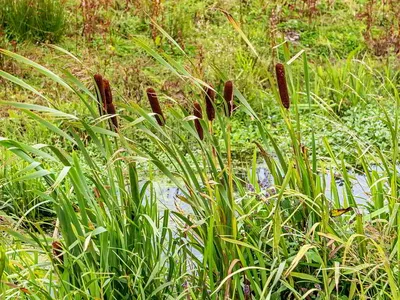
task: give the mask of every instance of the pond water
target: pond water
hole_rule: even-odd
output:
[[[153,183],[162,206],[172,210],[176,210],[176,204],[178,204],[181,209],[186,212],[191,212],[190,206],[177,198],[178,195],[182,195],[181,191],[175,186],[171,185],[165,177],[162,177]],[[370,189],[368,185],[366,176],[364,174],[349,172],[349,176],[351,177],[351,186],[353,197],[360,206],[366,205],[370,198]],[[265,164],[259,164],[256,171],[259,184],[261,188],[266,189],[273,185],[273,179],[268,169]],[[343,204],[343,200],[346,194],[344,182],[340,176],[334,178],[336,183],[341,203]],[[331,192],[331,187],[332,179],[329,171],[325,176],[326,188],[325,195],[328,199],[332,199]],[[379,172],[383,170],[378,166],[373,166],[372,169]],[[400,174],[400,164],[397,169]],[[245,179],[243,175],[242,179]]]
[[[154,182],[155,191],[163,206],[171,210],[176,210],[175,202],[177,203],[182,210],[189,212],[191,211],[190,206],[179,199],[177,196],[182,195],[181,191],[175,186],[170,184],[167,179],[162,177]],[[359,204],[366,204],[369,198],[370,189],[368,185],[366,177],[363,174],[351,173],[352,181],[352,192],[355,199]],[[261,188],[266,189],[273,185],[273,179],[269,171],[265,165],[261,164],[257,166],[256,174]],[[343,180],[339,177],[334,179],[337,185],[339,195],[342,203],[345,193],[345,188]],[[329,172],[325,174],[326,188],[325,194],[328,199],[331,199],[331,175]]]

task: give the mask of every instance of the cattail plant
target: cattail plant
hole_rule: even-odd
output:
[[[200,139],[203,140],[204,136],[203,129],[200,122],[200,119],[202,119],[202,110],[200,104],[197,102],[195,102],[194,105],[194,113],[193,113],[195,117],[197,117],[198,118],[194,120],[195,127],[197,132]]]
[[[226,114],[229,118],[231,116],[234,108],[233,99],[233,85],[232,81],[228,81],[225,83],[224,90],[224,98],[226,102]]]
[[[215,110],[214,106],[215,96],[215,92],[212,87],[206,89],[206,110],[207,116],[209,121],[213,121],[215,118]]]
[[[290,102],[287,84],[285,74],[285,69],[283,64],[279,63],[277,64],[276,65],[276,74],[279,92],[281,100],[281,102],[284,108],[289,109],[290,107]]]
[[[146,91],[148,99],[150,103],[152,110],[156,115],[155,117],[159,125],[162,126],[165,124],[165,119],[161,108],[159,102],[157,95],[154,89],[152,88],[148,88]]]

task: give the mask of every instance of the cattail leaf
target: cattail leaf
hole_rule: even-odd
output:
[[[32,67],[38,71],[51,79],[61,85],[68,90],[73,92],[73,91],[70,86],[57,75],[51,71],[37,63],[34,62],[22,56],[12,52],[4,49],[0,49],[0,53],[1,53],[14,59],[20,62]]]
[[[34,179],[43,177],[48,175],[52,173],[47,170],[41,169],[43,170],[36,171],[30,174],[19,177],[12,180],[11,182],[19,182]]]
[[[70,82],[78,88],[79,90],[75,90],[73,87],[75,93],[82,101],[86,101],[85,96],[87,96],[91,98],[93,100],[97,101],[96,95],[92,93],[86,85],[70,72],[67,70],[65,69],[61,70],[61,71],[68,80]],[[78,91],[80,90],[81,91],[84,93],[83,95]]]
[[[148,46],[145,41],[140,38],[136,37],[133,37],[132,40],[139,46],[144,50],[150,55],[154,58],[162,65],[179,77],[182,78],[180,74],[176,71],[176,69],[169,64],[162,56]]]
[[[254,251],[258,252],[262,254],[266,254],[263,251],[257,248],[252,245],[242,241],[237,240],[230,238],[225,237],[221,237],[221,239],[229,243],[243,247],[248,248]]]
[[[76,144],[76,141],[69,135],[63,131],[58,127],[52,124],[44,119],[33,113],[28,110],[22,110],[22,111],[33,119],[37,121],[51,131],[66,139],[72,143],[72,144]]]
[[[5,248],[2,246],[0,246],[0,281],[1,281],[7,262],[7,258]]]
[[[93,132],[98,133],[105,135],[108,135],[113,137],[117,137],[120,136],[116,133],[112,131],[108,130],[107,129],[96,126],[91,126],[91,130],[92,128]]]
[[[146,121],[147,120],[143,117],[140,117],[136,119],[127,126],[124,128],[127,128],[131,126],[135,126]]]
[[[261,267],[253,266],[249,266],[251,267],[244,267],[237,270],[227,276],[223,279],[219,285],[210,295],[211,296],[215,295],[218,291],[219,292],[226,282],[232,277],[233,277],[238,274],[243,273],[250,270],[255,270],[270,271],[269,269]]]
[[[0,104],[5,105],[11,106],[17,108],[29,110],[38,111],[36,112],[46,113],[52,116],[58,117],[75,120],[79,120],[76,116],[62,112],[58,110],[51,108],[39,105],[31,104],[27,103],[13,102],[4,101],[0,101]]]
[[[91,114],[94,118],[98,116],[95,110],[89,103],[86,96],[93,100],[97,103],[97,99],[95,95],[78,79],[67,70],[65,69],[64,69],[61,71],[71,84],[70,85],[71,87],[74,91],[75,95],[79,97],[80,101],[87,107]]]
[[[289,60],[285,63],[288,65],[292,64],[298,57],[302,55],[305,51],[306,50],[302,49]]]
[[[160,26],[152,19],[150,19],[151,23],[169,40],[176,48],[180,50],[180,51],[183,55],[187,56],[186,52],[182,49],[180,45],[176,42],[174,38],[173,38]]]
[[[309,274],[296,272],[292,272],[289,274],[293,277],[298,278],[312,282],[317,283],[321,283],[321,281],[317,278],[316,277]]]
[[[158,232],[157,227],[154,221],[149,215],[145,214],[141,214],[140,217],[140,218],[144,218],[151,227],[153,229],[153,233],[158,236],[159,234],[159,230]]]
[[[47,46],[63,53],[74,59],[76,61],[82,64],[82,61],[80,60],[70,52],[56,45],[52,44],[47,44]]]
[[[3,146],[23,159],[29,163],[31,163],[34,161],[28,154],[28,153],[32,153],[35,155],[51,161],[57,161],[54,157],[50,155],[45,152],[41,151],[34,147],[13,141],[6,138],[0,137],[0,145]]]
[[[243,106],[245,108],[244,111],[249,115],[256,120],[259,120],[258,116],[254,110],[252,108],[246,99],[241,93],[238,89],[234,89],[234,96],[236,96],[236,97]]]
[[[287,270],[284,275],[286,277],[290,275],[292,271],[293,271],[300,261],[305,255],[309,250],[315,248],[315,246],[309,244],[305,244],[307,245],[302,246],[298,252],[297,253],[291,264]]]
[[[55,183],[51,186],[51,190],[55,190],[58,187],[68,174],[71,168],[71,166],[65,166],[61,171],[54,182]]]
[[[3,226],[1,229],[6,233],[15,238],[15,239],[24,243],[27,245],[31,245],[35,247],[37,247],[37,242],[34,240],[30,238],[25,234],[21,234],[21,233],[8,227]],[[35,250],[39,253],[46,253],[43,251],[41,251],[37,249]]]
[[[90,233],[85,239],[83,246],[83,249],[81,249],[85,252],[87,251],[90,245],[91,239],[92,237]]]
[[[20,170],[18,170],[15,174],[14,172],[14,176],[19,176],[21,174],[29,172],[35,169],[41,165],[41,163],[36,161],[33,162],[26,167]]]
[[[157,297],[157,294],[161,291],[166,290],[167,287],[173,285],[174,283],[174,281],[170,281],[163,284],[158,287],[148,296],[150,298],[148,299],[153,299]],[[159,269],[155,269],[156,272],[154,272],[155,274],[153,275],[157,275],[160,271]],[[165,260],[161,263],[165,263],[166,259],[163,259]],[[150,278],[148,282],[150,285]]]
[[[275,278],[274,280],[271,288],[277,284],[279,280],[281,280],[282,277],[281,277],[286,265],[286,262],[284,261],[280,263],[276,273]]]
[[[191,121],[196,120],[199,118],[193,115],[190,115],[182,119],[184,121]]]
[[[329,233],[317,232],[318,235],[322,237],[324,237],[328,239],[333,240],[339,243],[340,244],[345,244],[345,241],[337,236],[333,234]]]
[[[28,90],[35,94],[44,99],[48,102],[50,102],[48,99],[33,87],[29,84],[28,84],[24,81],[2,70],[0,70],[0,76],[7,80],[12,82],[18,85],[23,88]]]
[[[220,11],[226,16],[228,20],[234,28],[239,34],[250,48],[257,58],[259,58],[259,56],[255,48],[249,40],[245,34],[240,27],[240,26],[232,16],[227,11],[223,10]]]

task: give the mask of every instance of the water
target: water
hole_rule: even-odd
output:
[[[190,214],[192,211],[191,206],[181,200],[176,196],[183,195],[181,191],[177,187],[170,184],[168,182],[165,178],[161,177],[154,184],[158,198],[160,200],[162,208],[167,208],[171,210],[177,210],[177,206],[183,211]],[[349,175],[351,183],[351,188],[352,194],[355,200],[361,207],[367,205],[370,200],[370,189],[368,185],[366,175],[349,171]],[[259,185],[264,190],[266,190],[274,184],[273,179],[268,169],[265,164],[259,164],[257,167],[256,172]],[[341,207],[345,207],[344,200],[346,196],[346,188],[343,179],[339,176],[334,178],[337,188]],[[332,180],[330,172],[320,176],[325,176],[326,188],[325,195],[328,199],[332,199],[332,195],[331,186]],[[371,166],[371,169],[379,173],[383,172],[381,166]],[[248,181],[245,173],[238,176],[240,176],[243,180]],[[400,175],[400,165],[398,165],[397,169]],[[251,185],[246,187],[251,191]]]
[[[183,195],[181,191],[176,186],[170,185],[166,179],[161,177],[154,184],[158,198],[160,199],[162,206],[172,210],[176,210],[176,204],[184,211],[189,213],[192,212],[190,205],[179,200],[178,196]],[[351,178],[351,187],[352,193],[357,203],[364,206],[369,200],[370,196],[370,190],[365,175],[356,173],[351,173],[350,171],[349,175]],[[259,164],[256,171],[258,182],[261,188],[265,190],[272,186],[273,186],[273,179],[265,164]],[[343,179],[337,176],[334,180],[335,180],[341,204],[343,202],[345,195],[345,187]],[[326,190],[325,194],[328,199],[332,199],[331,194],[331,184],[332,180],[330,172],[325,173]],[[251,186],[246,187],[250,190]],[[244,176],[240,176],[245,180]],[[380,168],[376,168],[377,171]]]

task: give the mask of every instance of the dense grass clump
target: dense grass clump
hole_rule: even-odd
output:
[[[57,42],[63,35],[66,28],[66,20],[63,2],[59,0],[1,0],[0,3],[0,22],[4,28],[5,33],[12,39],[20,41],[27,40],[38,42]]]

